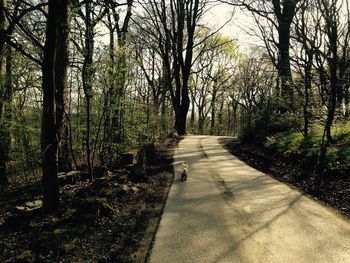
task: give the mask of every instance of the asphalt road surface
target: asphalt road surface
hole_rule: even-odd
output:
[[[175,155],[174,163],[175,171],[175,178],[170,190],[163,215],[156,236],[154,245],[150,257],[150,263],[184,262],[228,262],[232,263],[239,262],[247,263],[252,262],[289,262],[293,263],[312,262],[318,263],[327,262],[343,263],[350,262],[350,222],[332,210],[323,206],[286,185],[254,169],[240,161],[225,150],[218,142],[219,137],[203,136],[189,136],[181,141]],[[186,161],[189,167],[189,176],[186,182],[180,181],[181,167],[181,161]]]

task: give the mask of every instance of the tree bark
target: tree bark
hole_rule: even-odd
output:
[[[61,8],[59,0],[49,0],[49,7],[46,32],[46,39],[44,49],[44,54],[42,72],[43,103],[42,124],[41,138],[42,160],[42,183],[43,205],[43,210],[47,212],[57,209],[59,205],[59,189],[57,171],[57,139],[56,118],[55,95],[56,86],[55,75],[55,68],[57,49],[58,27],[58,19]]]
[[[265,32],[265,25],[261,25],[261,33],[266,35],[265,36],[270,39],[265,39],[265,44],[269,52],[270,57],[278,72],[278,83],[277,87],[281,88],[281,92],[278,92],[288,105],[286,106],[294,107],[293,89],[290,59],[290,29],[293,19],[294,18],[299,0],[273,0],[269,1],[255,0],[250,1],[244,0],[232,1],[232,5],[237,5],[245,8],[260,17],[269,21],[271,32]],[[276,58],[273,51],[270,46],[271,42],[277,49],[278,53],[278,57]],[[278,41],[274,39],[273,33],[276,29],[278,33]],[[260,19],[255,19],[258,24]],[[272,7],[265,7],[272,4]]]
[[[124,119],[124,104],[123,100],[125,95],[125,88],[127,69],[127,61],[126,57],[127,43],[126,37],[132,13],[132,5],[135,0],[127,0],[126,2],[127,8],[125,16],[121,27],[119,26],[120,18],[114,2],[110,0],[109,3],[110,9],[112,10],[112,14],[114,18],[114,25],[112,29],[116,31],[118,40],[118,52],[116,56],[111,56],[111,58],[116,59],[116,68],[115,66],[116,74],[115,82],[113,84],[113,89],[112,93],[114,96],[111,103],[112,107],[113,114],[112,115],[110,128],[111,132],[110,141],[109,145],[117,144],[121,143],[124,139],[124,129],[123,125]],[[111,37],[110,42],[113,46],[114,38],[113,31],[109,32]]]
[[[217,92],[216,88],[214,88],[211,101],[211,122],[210,131],[210,135],[212,135],[215,133],[214,129],[215,131],[216,114],[216,98]]]
[[[85,6],[85,41],[84,60],[82,72],[83,86],[84,93],[86,102],[86,133],[85,137],[86,151],[86,157],[87,163],[88,173],[91,179],[93,179],[92,169],[91,162],[91,103],[93,79],[94,72],[93,65],[94,36],[93,31],[94,27],[91,16],[92,16],[91,3],[86,1]]]
[[[6,150],[7,141],[6,143],[7,133],[7,127],[6,122],[2,115],[3,115],[5,100],[5,86],[3,66],[4,58],[4,45],[5,41],[0,38],[0,186],[5,189],[7,184],[6,169],[6,161],[7,157],[6,155],[7,149]],[[3,33],[5,29],[5,12],[6,0],[0,0],[0,33]]]
[[[190,103],[190,101],[188,93],[188,88],[187,83],[183,83],[182,92],[182,99],[181,103],[178,107],[178,110],[175,111],[175,123],[174,127],[179,135],[184,135],[186,134],[186,130],[187,114],[189,109]]]
[[[5,25],[6,19],[5,12],[6,4],[6,0],[0,0],[0,35],[5,34]],[[0,39],[0,70],[2,70],[2,66],[3,60],[4,51],[5,39],[4,40],[1,36]],[[1,92],[0,94],[0,117],[1,119],[2,107],[2,103]],[[1,83],[2,81],[2,79],[0,79]]]
[[[294,104],[293,99],[294,101],[293,95],[292,82],[291,84],[292,78],[290,64],[290,55],[289,51],[290,43],[290,25],[289,21],[287,22],[280,22],[278,31],[279,33],[279,45],[278,43],[279,51],[279,58],[278,73],[280,77],[281,81],[281,92],[282,98],[289,102],[291,107]]]
[[[326,23],[326,34],[328,38],[328,46],[330,54],[327,58],[330,74],[330,96],[328,104],[328,108],[327,117],[325,125],[326,136],[328,145],[332,144],[333,140],[331,132],[331,128],[333,124],[335,112],[337,104],[337,99],[339,82],[338,73],[337,75],[338,67],[338,40],[339,36],[338,31],[338,24],[336,19],[337,11],[336,1],[332,1],[331,3],[323,2],[324,12],[324,16]]]
[[[12,49],[10,46],[6,46],[5,50],[6,62],[6,72],[5,77],[1,71],[2,76],[1,79],[2,83],[0,84],[3,89],[3,100],[2,98],[3,115],[0,119],[1,128],[0,131],[0,185],[4,190],[8,185],[8,181],[6,169],[6,163],[9,157],[11,142],[11,130],[12,108],[13,89],[12,82]]]
[[[224,104],[224,100],[222,99],[220,103],[220,106],[218,116],[218,123],[217,134],[215,134],[219,136],[223,134],[223,112]]]
[[[277,28],[279,41],[277,46],[279,54],[278,55],[278,64],[277,66],[278,74],[281,80],[281,92],[282,98],[286,100],[290,107],[294,107],[294,100],[292,82],[292,78],[290,60],[290,30],[291,24],[295,15],[296,7],[298,0],[287,0],[283,1],[277,0],[273,0],[274,12],[277,18],[278,24]],[[281,3],[283,6],[282,8]]]
[[[72,170],[72,160],[70,155],[69,140],[69,134],[68,113],[66,112],[68,96],[67,81],[68,54],[69,36],[71,13],[71,0],[63,0],[64,8],[63,6],[61,15],[58,19],[58,32],[60,32],[60,36],[57,41],[57,56],[55,69],[56,87],[56,115],[58,135],[58,171],[68,171]]]

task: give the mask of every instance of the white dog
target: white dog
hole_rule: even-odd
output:
[[[187,177],[189,174],[188,166],[186,162],[184,160],[182,163],[182,168],[183,170],[181,175],[181,179],[182,181],[186,181],[187,179]]]

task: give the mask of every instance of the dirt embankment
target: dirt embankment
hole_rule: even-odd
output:
[[[56,213],[45,215],[40,213],[40,188],[33,186],[0,194],[0,262],[144,262],[153,239],[169,188],[173,179],[172,159],[178,140],[167,138],[157,144],[152,162],[142,167],[129,167],[116,169],[108,172],[103,176],[91,182],[87,180],[79,180],[66,183],[61,188],[61,207]]]

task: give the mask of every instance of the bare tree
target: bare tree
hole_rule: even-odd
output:
[[[102,7],[90,2],[91,1],[87,1],[82,3],[76,3],[76,9],[77,13],[82,20],[84,24],[84,28],[83,47],[80,47],[78,43],[74,42],[76,47],[77,47],[83,57],[83,63],[81,72],[82,76],[82,84],[85,98],[86,118],[86,132],[85,139],[86,157],[88,172],[92,180],[93,177],[92,169],[91,150],[91,102],[93,95],[93,85],[95,73],[95,67],[94,69],[93,59],[95,44],[95,28],[99,22],[103,19],[107,12],[107,7],[102,6]]]
[[[325,135],[327,140],[327,144],[331,144],[334,142],[332,137],[331,128],[333,124],[336,111],[343,99],[344,89],[346,66],[346,62],[349,51],[349,37],[350,31],[348,22],[344,21],[342,15],[349,16],[349,8],[346,8],[344,13],[344,2],[335,0],[329,1],[321,0],[317,0],[317,7],[321,10],[320,15],[320,22],[316,24],[319,28],[319,34],[318,38],[321,39],[323,44],[316,51],[315,60],[315,64],[319,77],[319,85],[322,99],[327,109],[327,116],[325,124]]]
[[[315,2],[309,1],[308,3],[304,2],[300,8],[300,12],[295,16],[294,27],[295,34],[291,37],[295,40],[293,43],[294,49],[293,47],[294,56],[293,61],[295,66],[295,70],[299,77],[299,80],[295,82],[296,91],[299,93],[302,106],[303,122],[302,133],[306,138],[309,134],[309,128],[312,116],[311,107],[314,75],[313,72],[313,67],[315,60],[316,51],[320,48],[322,42],[319,38],[319,28],[318,24],[320,20],[320,12],[316,7]]]
[[[227,3],[236,6],[238,6],[249,11],[253,14],[260,31],[260,37],[264,42],[267,48],[272,61],[276,67],[278,72],[279,78],[281,81],[281,96],[293,107],[293,90],[291,69],[290,56],[290,47],[291,25],[295,15],[299,7],[299,3],[303,2],[303,0],[275,0],[269,1],[257,0],[221,0],[221,2]],[[278,54],[273,53],[275,48]],[[276,31],[277,33],[277,37],[275,37]]]
[[[159,35],[160,43],[163,45],[162,50],[164,57],[169,55],[164,51],[171,51],[172,59],[172,65],[170,65],[170,60],[165,58],[164,65],[167,71],[169,77],[172,69],[175,82],[175,87],[168,85],[175,114],[175,122],[174,127],[180,136],[186,133],[186,119],[190,104],[189,91],[189,82],[193,60],[193,51],[195,44],[195,32],[200,19],[204,13],[207,0],[178,0],[169,2],[162,0],[160,3],[156,1],[151,1],[149,13],[156,15],[153,19]]]

